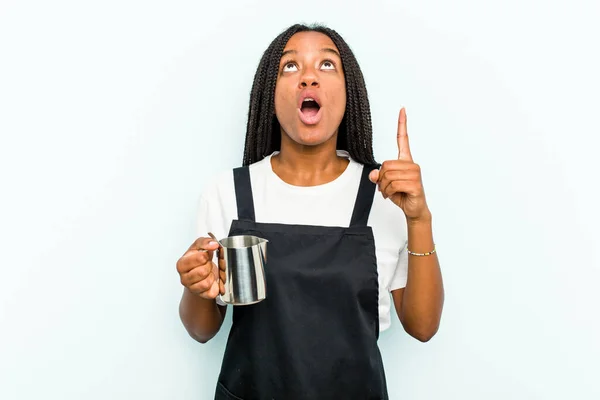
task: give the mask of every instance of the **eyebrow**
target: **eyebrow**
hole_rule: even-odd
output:
[[[332,48],[322,48],[320,51],[320,52],[325,53],[329,53],[334,54],[339,58],[341,59],[339,52]],[[282,53],[281,58],[282,58],[289,54],[295,54],[299,53],[295,50],[287,50]]]

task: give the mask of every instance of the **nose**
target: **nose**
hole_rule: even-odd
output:
[[[301,87],[299,88],[313,87],[317,87],[319,86],[319,82],[317,77],[313,70],[307,70],[301,77],[299,86]]]

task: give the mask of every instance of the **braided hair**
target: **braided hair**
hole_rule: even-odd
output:
[[[321,25],[314,25],[310,26],[297,24],[290,27],[278,35],[271,43],[262,56],[257,69],[251,91],[243,161],[244,166],[257,162],[274,151],[280,150],[281,142],[280,126],[275,113],[274,97],[279,68],[280,58],[287,43],[292,36],[298,32],[311,31],[319,32],[328,36],[339,50],[345,74],[346,93],[347,97],[345,113],[338,130],[337,149],[348,151],[351,158],[363,164],[376,164],[373,153],[372,138],[372,126],[370,110],[366,87],[363,76],[357,61],[349,46],[337,32]]]

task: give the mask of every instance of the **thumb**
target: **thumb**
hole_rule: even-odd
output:
[[[379,170],[375,169],[370,172],[369,177],[370,181],[374,183],[377,183],[379,178]]]

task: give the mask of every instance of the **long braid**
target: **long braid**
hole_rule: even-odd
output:
[[[333,30],[322,26],[310,26],[296,24],[292,26],[276,37],[263,54],[256,72],[251,90],[243,164],[248,165],[260,160],[274,151],[280,149],[281,141],[280,127],[275,114],[274,99],[281,55],[289,39],[296,33],[306,31],[314,31],[322,33],[330,37],[339,50],[345,75],[347,99],[346,111],[339,128],[337,147],[341,150],[347,150],[353,159],[364,164],[375,164],[372,145],[372,126],[369,102],[364,78],[354,54],[340,35]]]
[[[341,37],[336,32],[332,31],[329,36],[340,51],[345,72],[347,92],[346,122],[345,131],[338,133],[347,144],[347,149],[352,157],[358,161],[365,163],[371,164],[375,163],[372,147],[372,127],[370,109],[366,87],[363,76],[355,57],[349,47]]]

